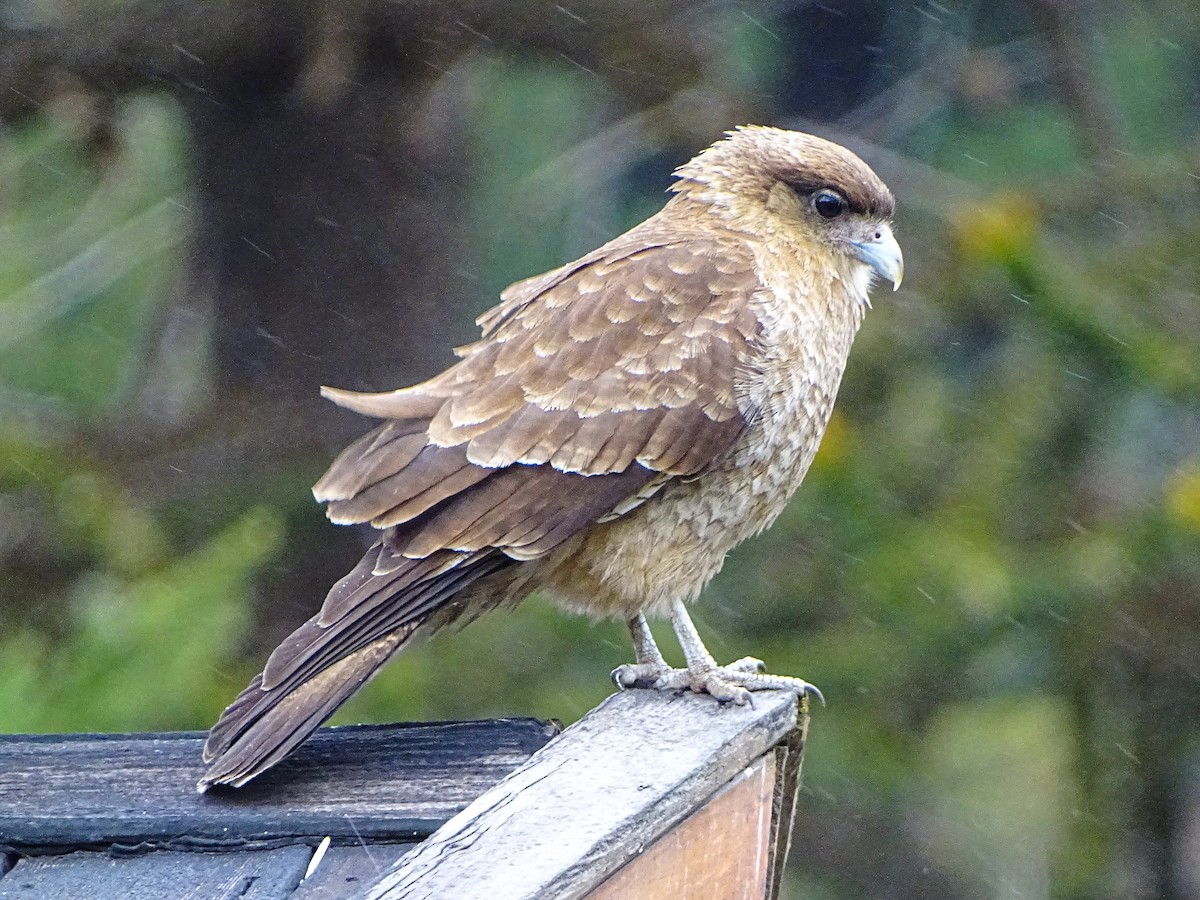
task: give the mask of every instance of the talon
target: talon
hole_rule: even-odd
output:
[[[610,678],[618,689],[623,690],[638,688],[657,687],[659,681],[664,677],[664,673],[670,673],[669,669],[652,664],[624,664],[611,671]]]
[[[720,702],[732,702],[738,705],[753,705],[752,691],[785,690],[801,696],[811,693],[825,703],[820,691],[802,679],[765,674],[763,661],[753,657],[744,657],[726,666],[717,666],[703,643],[681,599],[672,602],[671,622],[687,662],[687,670],[673,670],[671,677],[660,678],[656,686],[686,687],[695,692],[706,692]],[[645,642],[644,618],[639,616],[631,625],[636,647],[640,641]]]

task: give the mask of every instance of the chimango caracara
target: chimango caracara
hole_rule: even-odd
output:
[[[899,286],[903,259],[889,225],[894,197],[866,163],[836,144],[803,133],[743,126],[678,169],[670,201],[655,216],[580,259],[507,288],[500,305],[480,317],[482,339],[458,351],[461,360],[425,383],[387,393],[368,394],[325,388],[325,397],[383,423],[347,448],[313,489],[335,524],[370,523],[380,536],[357,567],[331,589],[320,611],[285,640],[211,730],[203,755],[210,766],[198,785],[243,784],[286,756],[416,635],[468,620],[540,590],[571,610],[627,620],[637,659],[612,673],[619,688],[688,689],[742,705],[759,689],[812,690],[800,679],[764,675],[753,658],[719,667],[703,645],[686,611],[735,545],[771,524],[805,476],[827,424],[851,344],[869,305],[867,293],[876,274]],[[646,624],[647,616],[669,616],[686,658],[686,669],[667,667]]]

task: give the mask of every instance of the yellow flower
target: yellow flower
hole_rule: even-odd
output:
[[[1165,504],[1169,517],[1177,524],[1190,530],[1200,532],[1200,461],[1193,460],[1177,469],[1167,480],[1165,486]]]
[[[980,261],[1003,261],[1024,254],[1036,235],[1039,217],[1036,205],[1026,195],[1003,192],[957,212],[954,222],[954,233],[957,245],[965,256]]]

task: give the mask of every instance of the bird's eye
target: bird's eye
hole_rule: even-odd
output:
[[[842,214],[847,208],[847,201],[839,194],[831,190],[821,190],[812,195],[812,206],[817,213],[824,218],[831,219],[835,218]]]

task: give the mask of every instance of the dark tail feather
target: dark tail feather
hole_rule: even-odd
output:
[[[289,691],[263,691],[259,674],[226,710],[211,732],[205,746],[204,759],[211,764],[196,786],[201,793],[215,783],[240,787],[280,761],[315,731],[333,712],[365,683],[406,641],[414,629],[394,634],[372,644],[329,666]]]
[[[437,629],[472,611],[451,603],[455,595],[482,578],[514,564],[513,560],[496,550],[464,557],[460,563],[411,580],[402,568],[380,575],[371,575],[371,567],[380,550],[377,544],[357,567],[331,590],[331,596],[352,595],[357,601],[346,606],[335,620],[323,622],[320,614],[302,625],[274,652],[266,667],[222,714],[210,732],[204,748],[204,759],[210,766],[196,786],[202,792],[215,783],[241,786],[281,760],[322,724],[424,625]],[[411,560],[413,569],[424,567],[426,560]],[[264,673],[274,673],[264,688]]]

